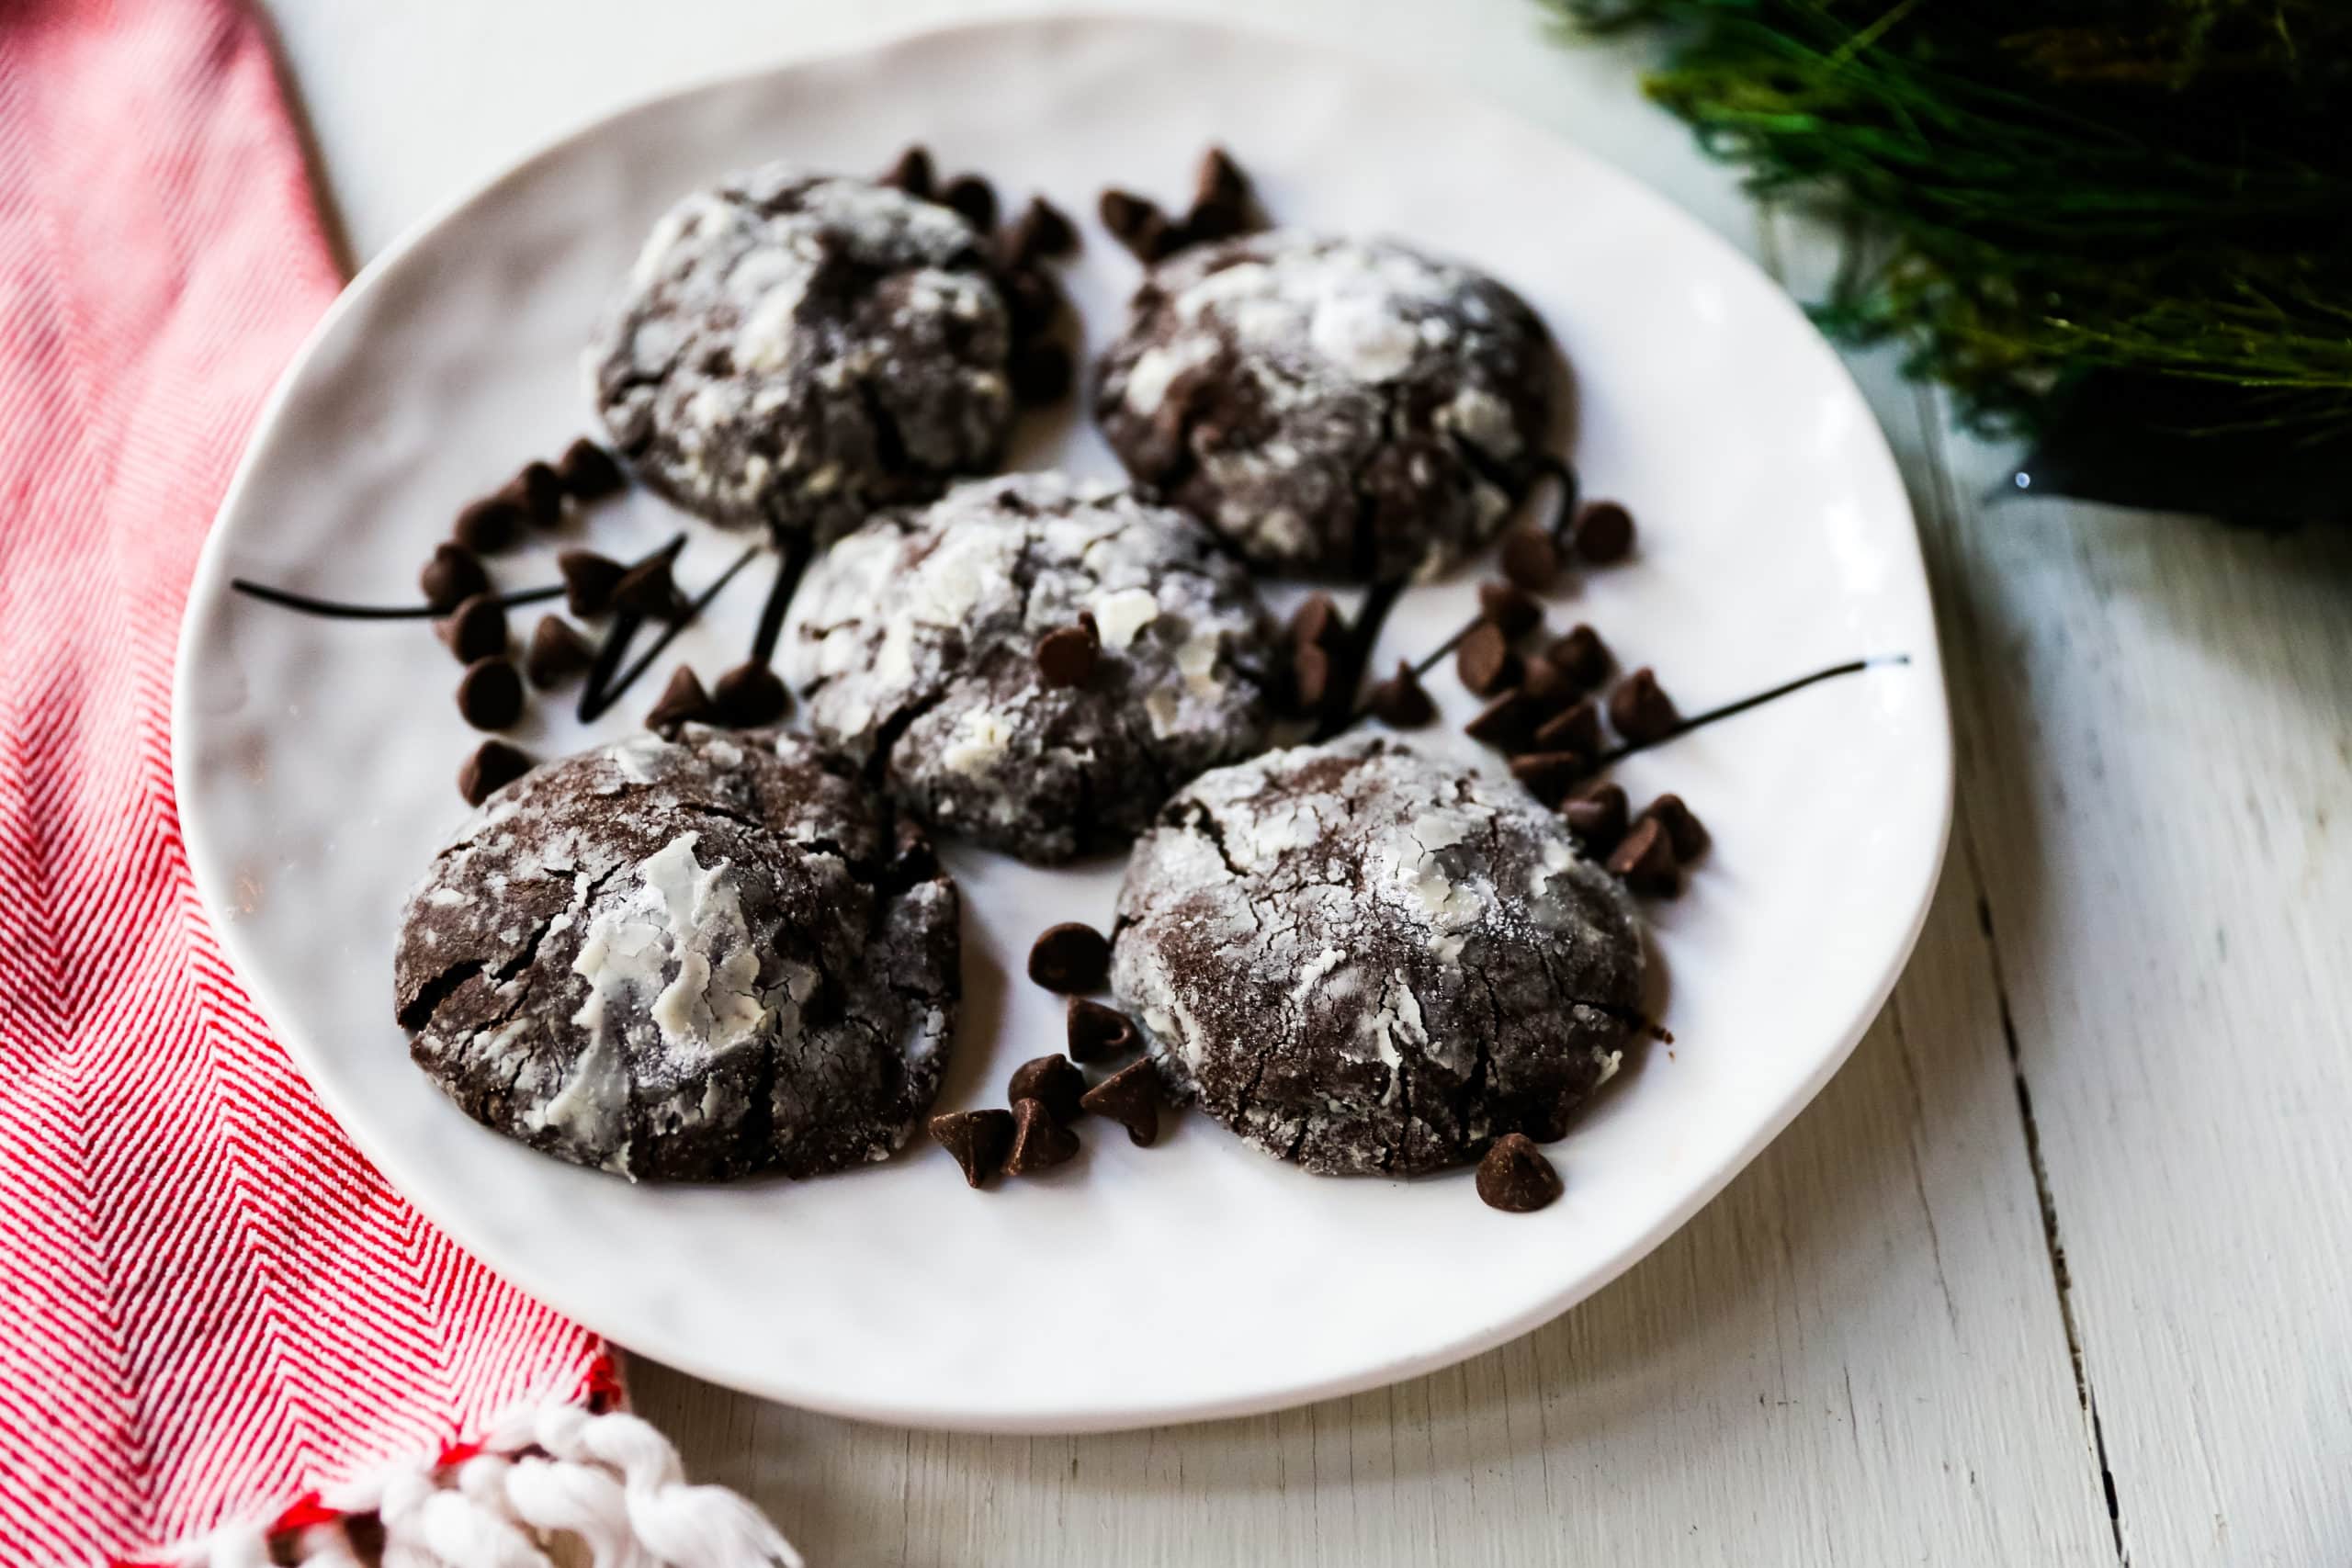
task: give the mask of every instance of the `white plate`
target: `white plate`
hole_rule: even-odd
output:
[[[1291,42],[1179,23],[1046,18],[948,31],[684,92],[605,120],[544,152],[391,247],[344,294],[277,390],[202,558],[183,639],[174,730],[179,794],[197,881],[252,996],[330,1109],[404,1193],[494,1270],[620,1343],[709,1378],[819,1409],[895,1422],[1005,1431],[1110,1428],[1267,1409],[1419,1373],[1517,1335],[1595,1291],[1688,1219],[1816,1092],[1875,1015],[1913,942],[1939,866],[1950,807],[1950,737],[1934,627],[1906,498],[1879,431],[1840,365],[1788,299],[1732,249],[1604,165],[1498,112]],[[411,1066],[390,1011],[390,953],[403,893],[463,811],[451,774],[474,740],[450,702],[455,667],[422,624],[311,620],[229,592],[239,574],[349,600],[400,602],[458,504],[592,425],[578,364],[584,333],[656,214],[683,191],[732,167],[784,154],[821,168],[876,170],[913,138],[1021,200],[1033,188],[1085,215],[1106,182],[1180,194],[1204,143],[1229,144],[1284,221],[1411,238],[1494,270],[1543,312],[1577,369],[1587,492],[1626,499],[1644,527],[1639,560],[1590,577],[1553,615],[1587,618],[1693,710],[1857,653],[1908,652],[1912,663],[1825,683],[1625,764],[1629,790],[1680,790],[1713,826],[1716,847],[1684,898],[1656,912],[1676,1045],[1650,1051],[1554,1151],[1567,1194],[1532,1217],[1483,1209],[1465,1173],[1412,1183],[1319,1179],[1270,1160],[1194,1116],[1149,1151],[1093,1128],[1083,1158],[1054,1176],[975,1195],[927,1141],[888,1164],[820,1181],[701,1190],[635,1186],[539,1156],[476,1127]],[[1012,1065],[1061,1044],[1061,1006],[1018,976],[1029,938],[1054,919],[1108,919],[1116,866],[1053,874],[958,852],[967,901],[967,1015],[942,1107],[989,1103]],[[1109,333],[1136,269],[1093,226],[1069,280],[1092,342]],[[1431,647],[1464,616],[1476,574],[1410,593],[1389,626],[1384,659]],[[746,581],[678,649],[707,674],[740,659],[762,591]],[[594,537],[616,554],[679,525],[664,506],[637,496],[597,515]],[[1046,431],[1022,459],[1110,472],[1101,442],[1083,426]],[[548,754],[589,739],[548,704],[518,739]],[[740,541],[696,527],[680,576],[705,581]],[[505,587],[552,580],[545,549],[500,565]],[[639,722],[648,690],[598,728],[608,736]],[[1435,682],[1453,718],[1470,709],[1448,673]]]

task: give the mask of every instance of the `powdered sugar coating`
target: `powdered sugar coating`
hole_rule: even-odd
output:
[[[564,1159],[636,1178],[722,1179],[764,1169],[802,1177],[887,1156],[932,1102],[952,1034],[959,993],[956,887],[942,874],[893,875],[893,826],[863,784],[802,738],[730,735],[690,725],[675,742],[648,734],[553,761],[492,795],[435,858],[405,909],[395,961],[396,1011],[418,1064],[479,1122]]]
[[[1037,863],[1055,863],[1132,838],[1169,792],[1204,769],[1250,753],[1263,743],[1269,716],[1264,694],[1278,637],[1246,575],[1193,519],[1123,490],[1034,473],[962,485],[927,510],[885,513],[835,545],[811,567],[797,595],[780,653],[785,675],[807,695],[810,725],[826,743],[877,771],[889,795],[919,818]],[[1035,645],[1046,633],[1076,624],[1081,610],[1093,614],[1102,641],[1092,675],[1080,687],[1050,687],[1036,664]]]
[[[1319,1173],[1416,1174],[1469,1162],[1506,1132],[1548,1141],[1561,1136],[1574,1110],[1615,1070],[1642,1001],[1643,946],[1633,906],[1614,879],[1579,853],[1564,822],[1512,782],[1390,739],[1361,737],[1281,751],[1205,774],[1170,801],[1133,852],[1120,896],[1111,981],[1121,1005],[1139,1024],[1167,1087],[1259,1147]]]
[[[933,496],[948,476],[994,467],[1014,412],[1006,373],[1011,340],[1010,318],[978,232],[956,210],[860,180],[811,175],[780,163],[731,177],[684,199],[655,224],[618,304],[587,355],[593,393],[614,442],[650,484],[685,508],[726,524],[764,524],[830,538],[877,506]]]
[[[1102,358],[1095,412],[1128,469],[1212,524],[1252,561],[1278,570],[1376,580],[1434,575],[1491,536],[1534,476],[1555,392],[1544,330],[1525,303],[1494,278],[1392,243],[1347,240],[1279,230],[1185,249],[1153,268],[1136,295],[1127,326]]]

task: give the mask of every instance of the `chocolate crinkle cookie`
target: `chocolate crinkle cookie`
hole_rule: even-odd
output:
[[[808,694],[808,716],[821,740],[867,767],[898,803],[930,824],[1045,864],[1128,841],[1172,790],[1206,768],[1252,753],[1263,744],[1270,716],[1266,689],[1279,637],[1246,574],[1193,519],[1123,490],[1036,473],[962,485],[928,509],[883,513],[813,563],[796,597],[782,649],[784,673]]]
[[[1321,1174],[1416,1174],[1467,1163],[1509,1132],[1547,1142],[1562,1135],[1575,1110],[1616,1070],[1640,1012],[1645,952],[1633,907],[1611,877],[1579,853],[1565,824],[1512,782],[1476,772],[1450,755],[1374,737],[1283,750],[1204,775],[1172,799],[1135,849],[1119,898],[1112,982],[1120,1004],[1138,1021],[1171,1099],[1193,1103],[1262,1150]]]
[[[1007,307],[980,233],[956,209],[855,178],[812,175],[775,164],[685,197],[658,221],[588,359],[593,394],[613,440],[649,484],[684,508],[718,521],[831,537],[881,505],[932,497],[950,475],[992,468],[1005,443],[1015,408],[1007,376],[1012,338]]]
[[[896,853],[902,832],[856,776],[797,736],[730,734],[688,725],[675,742],[644,734],[545,765],[492,795],[435,860],[406,907],[395,959],[395,1007],[417,1063],[478,1122],[560,1158],[636,1178],[715,1181],[769,1170],[800,1178],[887,1156],[932,1103],[950,1042],[959,997],[957,889],[922,857]]]
[[[1512,291],[1488,276],[1390,243],[1353,241],[1280,230],[1187,248],[1152,268],[1134,299],[1129,322],[1101,361],[1095,412],[1109,440],[1130,471],[1210,523],[1254,564],[1288,572],[1382,581],[1436,574],[1490,537],[1533,479],[1557,395],[1557,371],[1541,322]]]

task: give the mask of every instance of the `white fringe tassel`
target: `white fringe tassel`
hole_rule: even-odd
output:
[[[382,1568],[803,1568],[802,1559],[750,1502],[724,1487],[687,1483],[675,1449],[652,1425],[627,1413],[591,1414],[577,1403],[552,1403],[509,1413],[492,1425],[476,1455],[450,1467],[415,1461],[323,1493],[322,1502],[343,1515],[376,1514],[382,1527]],[[263,1526],[229,1528],[168,1555],[191,1568],[268,1568],[276,1562]],[[342,1524],[322,1524],[305,1529],[290,1560],[310,1568],[363,1568]]]

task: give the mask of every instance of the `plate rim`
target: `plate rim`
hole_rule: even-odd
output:
[[[344,319],[381,278],[457,218],[589,138],[688,99],[830,65],[878,61],[896,51],[966,37],[1069,27],[1176,31],[1249,41],[1317,59],[1351,75],[1392,81],[1427,98],[1467,107],[1571,153],[1600,175],[1671,211],[1692,240],[1766,284],[1775,303],[1826,352],[1867,419],[1877,461],[1890,470],[1927,604],[1928,657],[1936,721],[1928,737],[1939,750],[1936,845],[1917,897],[1883,971],[1832,1045],[1743,1141],[1654,1220],[1563,1289],[1499,1322],[1431,1348],[1380,1360],[1350,1373],[1305,1379],[1238,1397],[1099,1411],[996,1416],[889,1399],[857,1399],[744,1372],[684,1345],[665,1345],[653,1359],[707,1382],[820,1414],[919,1429],[1014,1436],[1102,1433],[1262,1415],[1387,1386],[1457,1364],[1514,1340],[1592,1298],[1682,1229],[1815,1101],[1878,1019],[1912,959],[1946,869],[1955,809],[1955,747],[1940,637],[1916,510],[1882,423],[1845,362],[1781,285],[1747,254],[1672,198],[1579,142],[1459,82],[1411,83],[1393,65],[1316,36],[1199,17],[1078,7],[889,29],[862,42],[698,75],[582,118],[415,218],[357,270],[316,321],[259,407],[201,547],[181,614],[175,653],[169,735],[175,806],[192,884],[215,941],[256,1013],[338,1127],[403,1201],[493,1275],[582,1327],[627,1350],[592,1302],[585,1310],[543,1288],[533,1267],[514,1268],[481,1247],[468,1217],[414,1196],[401,1151],[367,1127],[277,1002],[203,866],[219,859],[209,829],[186,807],[194,793],[195,633],[228,584],[228,518],[242,502],[298,383]]]

